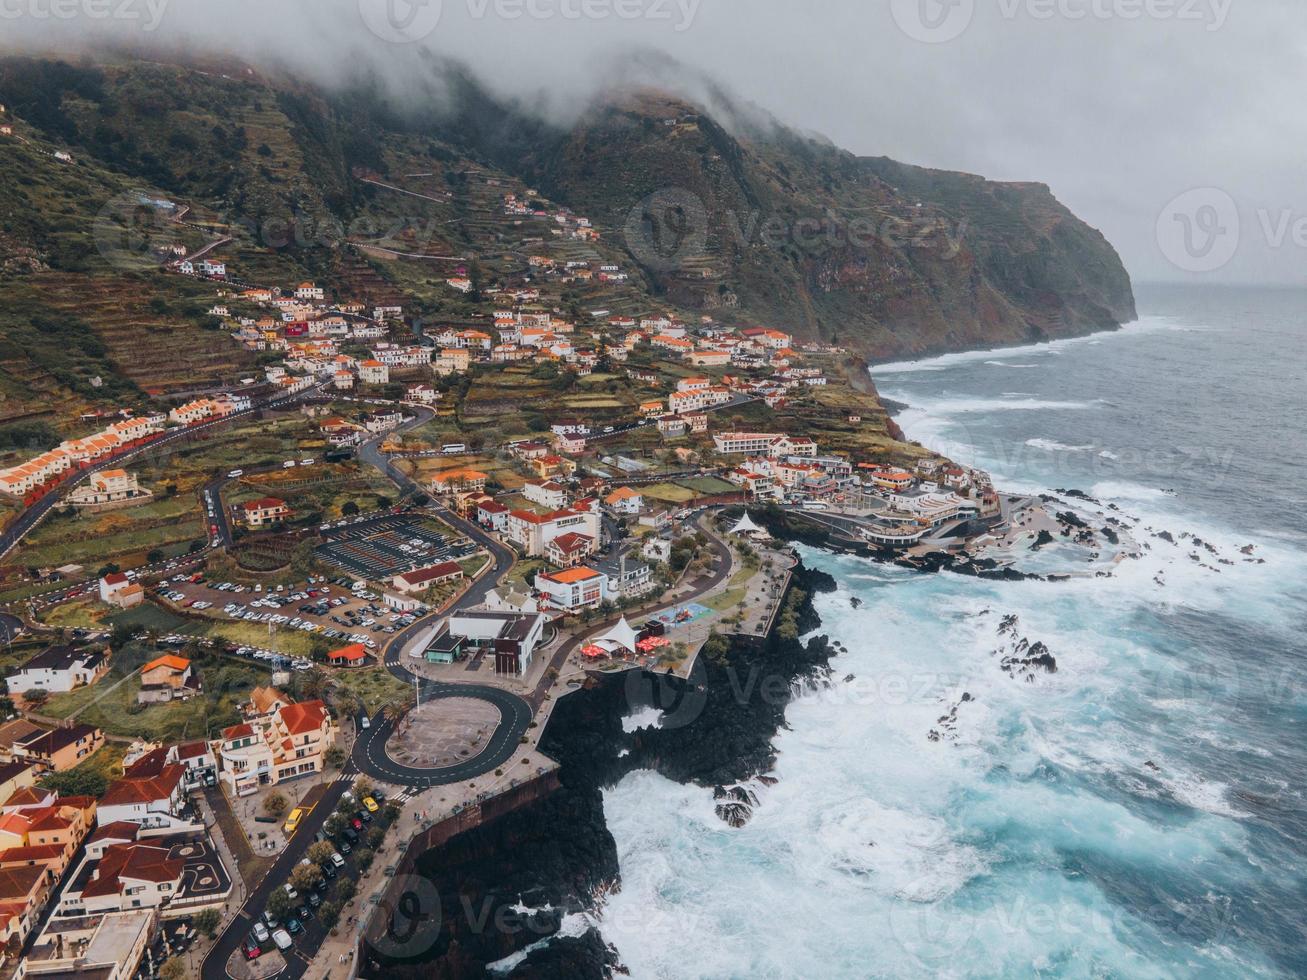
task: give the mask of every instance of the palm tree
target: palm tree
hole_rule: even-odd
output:
[[[403,718],[413,705],[413,696],[407,695],[391,697],[382,707],[382,713],[387,720],[396,723]]]
[[[318,700],[323,698],[330,685],[330,678],[323,670],[315,667],[301,673],[299,684],[301,695],[308,700]]]

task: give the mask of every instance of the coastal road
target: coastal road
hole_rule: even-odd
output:
[[[93,474],[107,468],[118,468],[131,459],[209,430],[223,427],[252,417],[256,412],[279,408],[320,393],[321,385],[289,396],[284,396],[254,405],[249,409],[191,427],[173,430],[138,448],[93,465],[72,475],[51,492],[34,503],[16,517],[0,536],[0,562],[4,559],[34,527],[38,525],[66,494]]]

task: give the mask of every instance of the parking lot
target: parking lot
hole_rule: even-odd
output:
[[[160,584],[159,596],[183,609],[219,620],[241,621],[272,626],[276,629],[319,635],[342,646],[360,642],[373,652],[390,636],[413,622],[413,614],[399,614],[385,606],[379,593],[366,588],[356,590],[341,584],[344,580],[327,581],[322,575],[294,585],[271,590],[203,579],[193,582],[183,576]],[[282,656],[278,651],[249,646],[237,648],[236,653],[271,662]],[[283,658],[291,661],[283,666],[295,669],[308,669],[310,662],[301,658]]]
[[[476,545],[464,538],[452,537],[435,530],[420,518],[401,515],[388,515],[382,517],[331,528],[322,532],[328,542],[315,549],[319,558],[355,578],[377,581],[433,564],[467,557],[477,550]]]

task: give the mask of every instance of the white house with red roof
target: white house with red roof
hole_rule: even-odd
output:
[[[289,704],[261,718],[229,727],[222,732],[221,738],[211,743],[218,767],[218,776],[236,796],[243,796],[254,792],[261,787],[320,772],[325,766],[324,755],[336,738],[336,728],[322,700]]]
[[[141,771],[134,767],[122,778],[112,782],[99,802],[98,818],[101,823],[123,822],[134,823],[144,828],[164,828],[187,829],[192,825],[178,816],[185,801],[184,779],[187,767],[176,764],[165,764],[149,774],[133,774]]]

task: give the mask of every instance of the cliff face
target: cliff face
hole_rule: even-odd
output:
[[[524,159],[522,165],[547,193],[621,233],[656,294],[723,319],[780,323],[808,338],[836,341],[874,359],[1030,342],[1112,328],[1136,316],[1130,280],[1111,244],[1060,204],[1045,185],[996,183],[971,175],[923,169],[884,159],[862,158],[773,124],[733,121],[730,129],[693,106],[658,95],[644,95],[596,109],[571,130]]]

